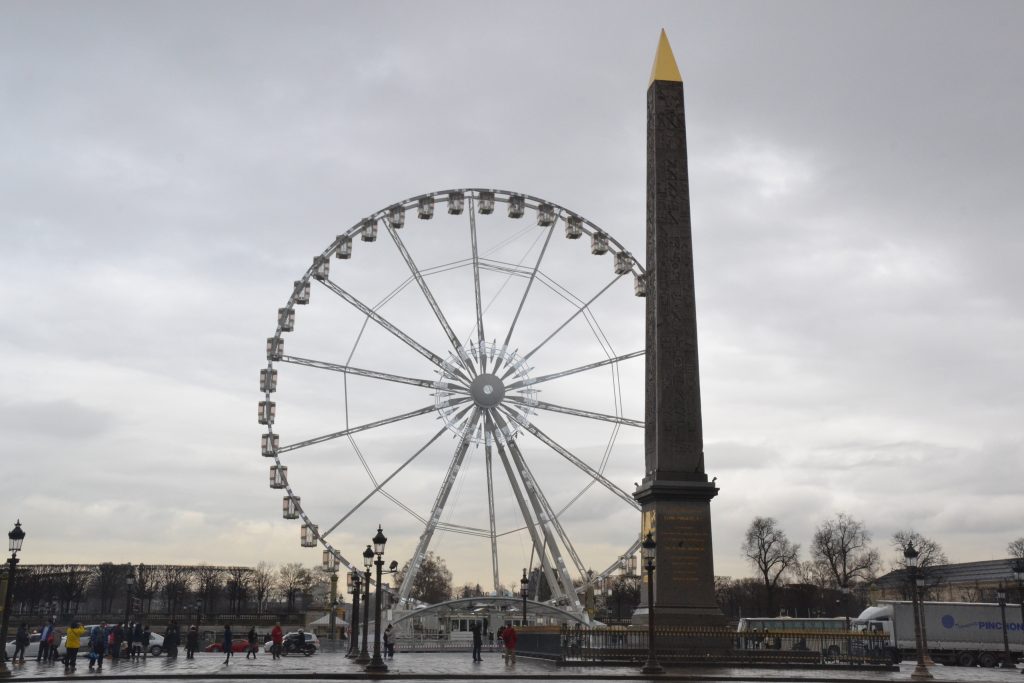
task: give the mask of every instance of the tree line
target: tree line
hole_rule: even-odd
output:
[[[293,611],[300,606],[310,608],[315,588],[329,579],[325,574],[296,563],[287,563],[277,567],[264,561],[252,567],[239,566],[115,564],[107,562],[96,565],[78,564],[37,564],[20,566],[15,576],[13,611],[20,614],[65,615],[87,612],[96,614],[145,613],[179,614],[190,613],[261,614],[271,608]],[[134,585],[129,589],[129,577]]]
[[[834,517],[824,521],[814,531],[806,560],[801,559],[801,545],[791,541],[775,518],[756,516],[746,530],[740,550],[756,574],[753,578],[735,580],[728,577],[716,577],[716,590],[720,604],[729,616],[775,616],[784,610],[794,616],[849,614],[851,609],[858,611],[867,604],[867,587],[885,568],[881,553],[872,544],[872,535],[864,523],[845,513],[839,513]],[[926,593],[938,586],[934,575],[930,580],[926,568],[950,563],[940,543],[911,529],[900,529],[889,538],[890,558],[888,569],[895,570],[905,569],[904,550],[911,541],[919,553],[918,566],[924,570]],[[1024,557],[1024,537],[1011,541],[1006,550],[1013,557]]]

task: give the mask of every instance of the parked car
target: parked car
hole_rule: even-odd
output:
[[[312,644],[316,651],[320,651],[320,642],[318,637],[314,633],[304,632],[306,645]],[[273,645],[273,640],[268,640],[264,645],[264,652],[270,653]],[[284,635],[284,640],[298,635],[298,632],[290,632]]]
[[[164,650],[164,637],[156,632],[151,632],[148,653],[153,656],[160,656]],[[79,652],[82,654],[89,652],[91,643],[91,632],[95,625],[85,625],[86,632],[81,638],[81,645]],[[63,657],[66,653],[66,634],[61,640],[58,650],[58,654]],[[126,651],[127,645],[126,641],[122,643],[122,652]]]
[[[32,633],[30,636],[31,643],[26,647],[24,658],[35,658],[38,653],[40,634],[38,633]],[[8,641],[5,649],[6,653],[6,659],[9,660],[13,655],[16,646],[15,643],[16,641],[12,639]]]
[[[237,653],[243,653],[248,651],[249,644],[247,639],[237,638],[232,640],[232,652]],[[204,648],[203,652],[223,652],[223,642],[215,642]]]

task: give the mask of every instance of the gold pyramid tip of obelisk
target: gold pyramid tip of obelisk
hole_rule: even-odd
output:
[[[657,80],[659,81],[682,82],[681,75],[677,65],[665,31],[666,30],[662,29],[650,77],[649,86]]]

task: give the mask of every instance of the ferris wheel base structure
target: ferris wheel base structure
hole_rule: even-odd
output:
[[[683,82],[666,36],[662,30],[648,88],[647,183],[647,246],[648,288],[646,302],[645,477],[633,495],[642,508],[641,538],[650,533],[656,540],[652,571],[642,571],[641,605],[632,618],[636,625],[649,623],[647,582],[653,577],[654,620],[657,624],[676,626],[723,625],[726,620],[715,600],[710,501],[719,493],[712,479],[709,483],[704,466],[692,236],[689,193]]]

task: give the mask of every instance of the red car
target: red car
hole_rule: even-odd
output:
[[[232,642],[232,653],[246,653],[249,649],[249,644],[247,639],[234,639]],[[204,648],[204,652],[223,652],[223,642],[215,642]]]

